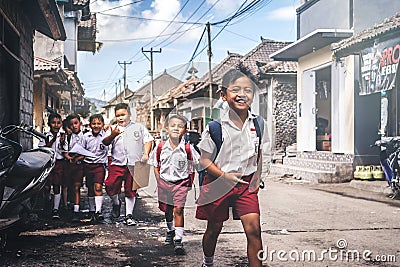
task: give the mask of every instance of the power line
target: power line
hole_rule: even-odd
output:
[[[113,10],[124,7],[130,5],[141,2],[145,1],[143,0],[137,0],[139,1],[134,1],[134,2],[123,5],[122,5],[115,7],[105,10],[99,12],[99,13]]]

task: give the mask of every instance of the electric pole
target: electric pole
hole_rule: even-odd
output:
[[[210,24],[211,23],[207,22],[206,27],[207,27],[208,43],[208,48],[207,52],[208,58],[209,78],[209,92],[210,104],[210,108],[209,112],[210,120],[212,120],[212,112],[213,106],[212,107],[213,100],[212,102],[213,97],[212,86],[213,81],[212,81],[211,62],[212,53],[211,46],[211,33]]]
[[[153,53],[161,53],[161,48],[158,50],[153,50],[153,48],[152,48],[149,50],[144,50],[142,46],[142,52],[150,62],[150,76],[151,80],[150,85],[150,117],[151,127],[151,131],[154,131],[154,112],[153,110],[154,98],[153,71]],[[149,59],[145,53],[150,53],[150,57]]]
[[[132,64],[132,61],[128,62],[125,61],[123,62],[118,61],[118,64],[123,65],[124,65],[123,69],[124,67],[124,100],[126,96],[125,94],[126,94],[125,92],[127,91],[125,90],[126,88],[126,65],[128,64]]]

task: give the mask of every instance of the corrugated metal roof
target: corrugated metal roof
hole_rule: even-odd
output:
[[[394,31],[400,30],[400,13],[399,13],[386,19],[382,22],[377,24],[372,27],[367,29],[351,37],[338,42],[331,45],[331,49],[336,53],[366,41],[372,40],[386,33]]]

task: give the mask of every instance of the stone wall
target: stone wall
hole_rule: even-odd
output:
[[[20,53],[19,58],[20,62],[19,68],[20,72],[19,81],[20,94],[19,113],[19,120],[30,125],[33,125],[33,31],[31,22],[24,10],[20,1],[0,1],[0,8],[18,31],[20,39]],[[20,141],[24,148],[24,149],[32,148],[32,137],[24,135],[22,135]]]
[[[274,79],[273,92],[273,102],[274,100],[273,114],[275,121],[275,144],[276,150],[285,150],[286,147],[296,142],[297,126],[297,101],[296,90],[297,92],[296,83],[295,77],[290,79],[288,78]]]

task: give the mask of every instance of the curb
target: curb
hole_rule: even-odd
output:
[[[350,186],[354,188],[362,190],[367,191],[373,192],[380,193],[387,195],[392,193],[391,189],[388,187],[388,183],[385,181],[367,181],[353,180],[350,182]]]

